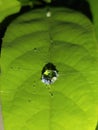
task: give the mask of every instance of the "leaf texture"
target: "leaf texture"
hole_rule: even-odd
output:
[[[29,12],[18,17],[8,28],[6,32],[5,36],[3,40],[2,51],[2,85],[1,90],[2,108],[4,123],[5,130],[69,130],[95,130],[97,122],[98,98],[98,62],[97,58],[98,56],[97,49],[98,49],[94,33],[93,25],[91,23],[85,16],[79,13],[72,10],[61,8],[50,8],[51,17],[47,17],[47,9],[46,8],[42,9],[37,9]],[[51,96],[50,92],[46,85],[41,82],[41,73],[43,66],[49,62],[53,63],[59,71],[59,75],[58,79],[55,83],[50,86],[53,96]]]

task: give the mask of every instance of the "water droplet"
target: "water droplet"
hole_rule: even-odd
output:
[[[36,85],[36,81],[33,82],[33,86],[35,89]]]
[[[57,80],[58,74],[58,70],[56,69],[56,65],[55,67],[52,63],[49,63],[45,65],[42,70],[42,74],[41,81],[46,84],[49,85],[53,83]]]
[[[53,97],[53,92],[50,92],[51,97]]]
[[[37,52],[37,48],[34,48],[34,52]]]
[[[49,10],[46,14],[46,17],[51,17],[51,12]]]

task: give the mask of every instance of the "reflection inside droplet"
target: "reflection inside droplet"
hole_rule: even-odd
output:
[[[41,81],[46,84],[48,84],[46,85],[52,84],[57,80],[58,76],[58,69],[57,71],[56,66],[51,63],[46,64],[43,68],[42,71]]]

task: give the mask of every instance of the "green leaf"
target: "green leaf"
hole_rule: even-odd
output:
[[[7,16],[12,14],[18,12],[20,8],[20,3],[16,0],[11,0],[13,1],[9,0],[0,0],[0,22]]]
[[[35,1],[38,1],[36,0],[18,0],[22,5],[23,6],[29,5],[32,6],[33,5]]]
[[[46,12],[46,8],[31,11],[18,17],[8,28],[5,35],[3,42],[2,49],[2,83],[1,90],[2,110],[5,130],[94,130],[96,129],[98,109],[98,53],[97,51],[98,47],[95,39],[94,32],[94,28],[92,24],[86,17],[79,13],[72,10],[60,8],[50,8],[50,12]],[[41,73],[44,66],[49,62],[53,63],[56,67],[59,72],[59,76],[57,80],[54,84],[47,86],[41,82]]]
[[[45,2],[50,3],[53,1],[51,0],[44,0]]]
[[[89,4],[90,2],[90,7],[93,15],[94,23],[94,27],[96,35],[97,40],[98,42],[98,0],[95,0],[91,1],[93,0],[88,0]]]
[[[37,4],[41,4],[42,2],[43,1],[35,0],[18,0],[22,5],[23,6],[28,5],[32,6],[36,3]],[[50,0],[42,0],[46,2],[46,3],[50,3],[52,1]]]

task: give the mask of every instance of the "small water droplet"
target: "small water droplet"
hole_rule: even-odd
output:
[[[42,71],[41,81],[44,83],[48,85],[52,84],[57,80],[58,76],[58,69],[57,71],[56,66],[51,63],[46,64],[43,68]]]
[[[34,52],[37,52],[37,48],[34,48]]]
[[[49,10],[46,14],[46,17],[51,17],[51,12]]]
[[[36,81],[33,82],[33,86],[35,89],[36,83]]]
[[[50,92],[51,97],[53,97],[53,92]]]

